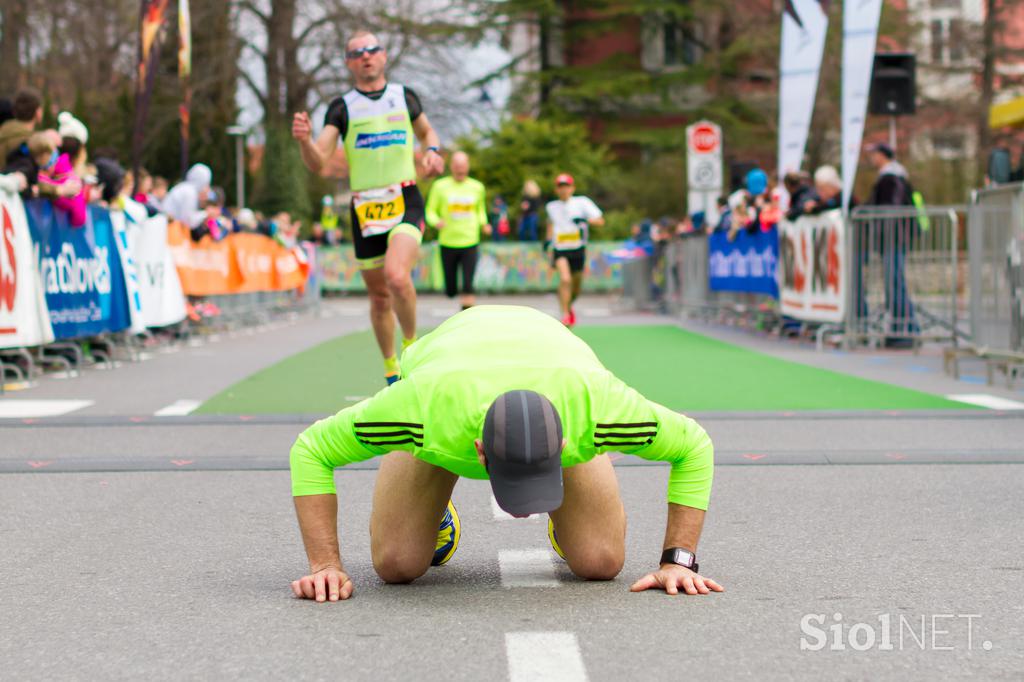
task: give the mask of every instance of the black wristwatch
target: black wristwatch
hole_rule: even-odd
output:
[[[436,146],[431,146],[427,147],[426,151],[432,151],[440,155],[441,152],[440,147]]]
[[[668,548],[663,551],[660,562],[662,564],[676,564],[687,568],[696,573],[700,572],[694,553],[684,548]]]

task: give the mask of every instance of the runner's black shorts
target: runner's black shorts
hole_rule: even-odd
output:
[[[393,229],[389,232],[369,237],[363,237],[354,203],[350,207],[350,217],[352,228],[352,235],[355,254],[361,269],[365,270],[378,268],[383,266],[385,256]],[[417,185],[409,184],[402,188],[403,197],[405,205],[405,211],[400,225],[411,225],[420,231],[421,237],[424,230],[425,220],[425,203]]]
[[[571,273],[576,274],[584,271],[586,263],[586,246],[570,250],[553,250],[552,255],[552,266],[555,267],[558,259],[563,257],[567,259]]]

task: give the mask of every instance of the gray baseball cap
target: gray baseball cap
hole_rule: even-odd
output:
[[[562,506],[563,496],[561,457],[563,433],[561,420],[555,407],[547,398],[533,391],[515,390],[500,395],[489,408],[485,418],[483,436],[483,448],[487,461],[492,490],[498,505],[509,514],[520,516],[550,512]]]

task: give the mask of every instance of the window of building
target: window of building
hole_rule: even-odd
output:
[[[694,27],[674,20],[668,20],[663,16],[653,15],[646,18],[643,25],[642,40],[643,44],[642,57],[643,67],[650,71],[659,71],[667,69],[680,69],[695,65],[703,58],[702,49]]]
[[[691,66],[697,63],[700,58],[700,48],[687,27],[676,22],[668,21],[663,24],[663,28],[664,66],[668,67]]]
[[[969,58],[968,47],[970,41],[968,23],[962,18],[936,18],[929,21],[930,54],[932,63],[938,65],[946,65],[961,64]]]

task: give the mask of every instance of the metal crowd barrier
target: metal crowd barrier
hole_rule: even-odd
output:
[[[954,347],[969,335],[964,314],[968,303],[963,272],[964,265],[962,211],[953,206],[919,209],[912,207],[863,207],[854,210],[849,219],[847,234],[848,288],[844,340],[848,347],[860,343],[891,346],[916,346],[925,341],[947,341]]]
[[[764,329],[778,323],[777,306],[772,299],[762,295],[736,292],[712,291],[709,285],[709,243],[706,233],[693,233],[655,244],[654,254],[648,258],[627,262],[624,271],[624,296],[637,310],[653,310],[732,325],[748,326]]]
[[[1018,376],[1024,375],[1024,184],[1014,184],[979,190],[973,193],[969,211],[970,311],[971,346],[968,352],[985,360],[989,384],[993,382],[995,370],[1003,372],[1010,387]],[[952,360],[955,374],[957,355]]]

